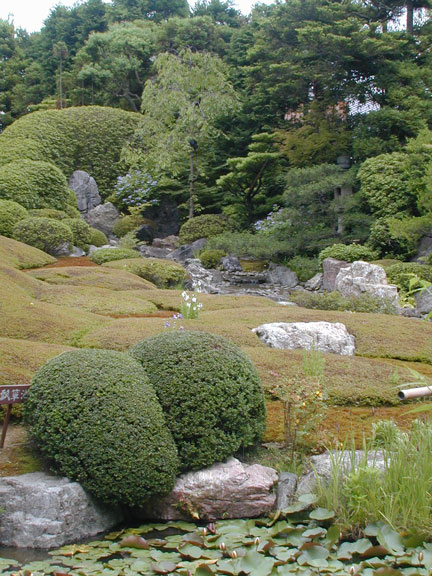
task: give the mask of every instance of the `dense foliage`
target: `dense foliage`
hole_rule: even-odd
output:
[[[319,257],[320,264],[326,258],[333,258],[349,262],[353,262],[358,260],[371,261],[377,259],[378,254],[368,247],[356,244],[345,245],[343,244],[334,244],[326,248],[320,252]]]
[[[50,254],[55,255],[57,251],[62,245],[71,246],[73,243],[73,234],[70,227],[58,220],[44,217],[30,217],[19,221],[14,227],[12,235],[14,239],[39,249]]]
[[[221,214],[206,214],[191,218],[184,223],[180,229],[179,234],[179,239],[181,244],[189,244],[201,238],[209,238],[230,230],[232,227],[227,217]]]
[[[133,133],[139,121],[139,115],[107,107],[86,106],[85,107],[40,111],[24,116],[9,127],[0,137],[0,143],[5,139],[5,146],[19,144],[26,138],[38,143],[35,149],[35,155],[33,159],[37,159],[43,150],[44,159],[54,164],[68,177],[76,170],[88,171],[95,178],[102,196],[107,196],[121,171],[119,163],[121,150],[125,142]],[[20,158],[20,151],[17,147],[17,156],[13,159],[17,162]],[[49,206],[33,206],[37,207],[51,207]]]
[[[63,210],[67,204],[69,195],[65,176],[55,165],[47,162],[27,160],[19,160],[18,157],[15,161],[0,167],[0,198],[14,200],[26,208],[51,208]]]
[[[87,0],[70,8],[55,6],[39,33],[29,35],[4,20],[0,22],[0,165],[28,161],[53,163],[68,177],[74,169],[85,169],[96,179],[103,198],[112,197],[126,215],[134,207],[155,203],[165,195],[175,202],[183,217],[224,212],[241,232],[258,231],[253,240],[273,259],[314,258],[326,247],[336,243],[368,243],[383,254],[410,259],[425,228],[399,232],[398,224],[381,218],[420,218],[430,213],[432,182],[431,20],[424,1],[408,3],[405,15],[402,2],[298,0],[255,6],[247,19],[228,2],[199,2],[191,12],[184,0],[173,2]]]
[[[263,434],[265,422],[265,406],[263,392],[258,374],[250,361],[238,347],[221,337],[202,332],[188,331],[173,331],[144,340],[131,349],[130,354],[142,363],[158,396],[178,449],[183,469],[198,469],[219,461],[223,461],[241,448],[254,444]]]
[[[118,352],[102,350],[75,350],[56,357],[43,366],[34,377],[25,407],[25,419],[31,436],[56,472],[80,483],[96,497],[107,504],[141,505],[152,497],[170,492],[175,480],[178,463],[176,449],[155,394],[142,367],[129,356]]]
[[[16,202],[9,200],[0,200],[0,235],[6,236],[8,237],[12,236],[14,226],[21,220],[27,218],[29,214],[25,208]]]

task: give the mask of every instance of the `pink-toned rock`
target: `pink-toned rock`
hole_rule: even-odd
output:
[[[322,286],[324,290],[329,291],[335,291],[336,278],[340,270],[348,265],[348,263],[344,261],[331,258],[327,258],[322,261],[323,273]]]
[[[219,463],[203,470],[187,473],[179,477],[173,490],[168,496],[157,500],[152,500],[146,507],[139,510],[137,516],[142,519],[165,520],[191,520],[189,519],[212,520],[227,518],[241,518],[256,517],[264,515],[273,509],[276,503],[276,495],[273,488],[278,479],[277,473],[274,469],[256,464],[250,465],[244,464],[232,457],[225,463]]]

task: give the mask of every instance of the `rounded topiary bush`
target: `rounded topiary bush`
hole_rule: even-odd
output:
[[[15,225],[12,235],[14,239],[44,251],[54,256],[61,245],[67,244],[71,245],[73,241],[73,234],[70,228],[62,222],[54,219],[41,217],[31,217],[22,220]]]
[[[9,237],[12,235],[14,226],[20,221],[28,217],[28,213],[26,209],[22,206],[14,201],[6,200],[0,200],[0,235]]]
[[[97,229],[93,228],[90,228],[90,240],[89,244],[90,244],[97,247],[101,247],[107,244],[108,244],[108,239],[106,235],[101,231]]]
[[[221,259],[226,255],[226,252],[222,250],[204,250],[199,256],[200,261],[204,268],[209,269],[215,268],[221,263]]]
[[[26,159],[38,161],[46,161],[45,147],[42,142],[29,138],[24,137],[10,138],[1,137],[0,140],[0,166],[11,162],[15,162],[19,160]]]
[[[81,218],[68,218],[63,221],[72,231],[73,237],[73,244],[78,247],[86,251],[90,243],[91,233],[90,231],[91,229],[88,223]]]
[[[198,331],[173,331],[143,340],[130,350],[130,354],[143,365],[157,394],[176,444],[183,469],[198,469],[218,461],[223,461],[241,448],[254,444],[261,438],[265,427],[265,405],[263,391],[258,374],[251,362],[239,348],[222,337]]]
[[[342,244],[334,244],[322,250],[319,254],[319,262],[321,263],[326,258],[334,258],[339,260],[343,260],[347,262],[352,262],[361,260],[370,261],[377,259],[378,253],[369,247],[357,244],[352,244],[348,245]]]
[[[138,257],[106,262],[104,266],[125,270],[155,284],[160,288],[174,288],[183,286],[188,277],[185,268],[176,262],[155,258],[145,258]]]
[[[78,482],[101,501],[109,504],[142,505],[151,497],[168,493],[173,487],[178,467],[178,457],[173,439],[166,425],[161,407],[142,367],[127,354],[106,350],[76,350],[61,354],[44,365],[33,378],[24,409],[24,419],[30,434],[43,454],[58,473]]]
[[[0,166],[0,198],[9,199],[16,201],[27,209],[36,208],[52,208],[62,210],[66,207],[68,199],[69,193],[65,176],[55,165],[47,162],[34,161],[28,160],[21,160]]]
[[[209,238],[213,236],[216,236],[232,229],[228,217],[221,214],[206,214],[191,218],[184,223],[180,228],[179,237],[181,244],[189,244],[200,238]]]
[[[92,253],[91,260],[97,264],[101,265],[107,262],[113,261],[133,258],[137,258],[138,252],[132,249],[124,248],[103,248]]]

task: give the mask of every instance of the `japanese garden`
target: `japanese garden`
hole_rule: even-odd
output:
[[[338,574],[428,576],[432,570],[432,323],[432,5],[426,0],[287,0],[255,5],[247,17],[229,0],[158,0],[81,0],[72,7],[54,6],[39,32],[30,33],[0,18],[0,399],[0,572],[8,576],[128,576],[158,574],[258,576]]]

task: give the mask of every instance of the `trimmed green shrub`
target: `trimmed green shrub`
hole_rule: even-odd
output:
[[[187,278],[186,270],[178,263],[156,258],[130,258],[132,259],[118,260],[105,263],[104,266],[125,270],[149,281],[155,284],[160,288],[175,288],[183,285]]]
[[[22,206],[14,201],[8,200],[0,200],[0,235],[8,237],[12,236],[14,226],[20,221],[28,217],[28,213],[26,209]]]
[[[19,241],[39,249],[54,256],[57,248],[64,243],[72,244],[73,240],[73,235],[71,229],[60,221],[49,218],[35,217],[31,217],[22,220],[16,224],[13,230],[13,238]]]
[[[43,158],[53,163],[68,176],[75,170],[85,170],[95,178],[103,200],[111,191],[118,175],[125,171],[120,166],[120,156],[123,145],[133,134],[141,118],[140,114],[108,107],[84,106],[66,108],[59,110],[51,110],[37,111],[23,116],[7,127],[0,137],[0,146],[3,138],[11,142],[16,139],[30,138],[43,146]]]
[[[90,225],[81,218],[68,218],[63,221],[72,231],[73,237],[73,244],[83,250],[87,251],[90,243],[90,239],[91,235],[90,230]]]
[[[55,471],[78,482],[98,499],[110,505],[123,504],[130,506],[142,505],[150,498],[168,493],[173,487],[178,467],[178,459],[173,439],[166,425],[163,413],[155,394],[142,367],[127,354],[106,350],[74,350],[57,356],[44,365],[33,378],[24,409],[24,418],[30,434]]]
[[[281,257],[286,256],[293,256],[291,248],[286,241],[280,241],[269,235],[265,234],[252,234],[248,232],[225,232],[225,233],[209,238],[205,249],[212,250],[217,249],[222,250],[226,253],[231,253],[240,258],[246,258],[272,260],[277,260]]]
[[[358,260],[369,261],[375,260],[378,258],[378,254],[369,247],[356,244],[344,245],[346,244],[334,244],[322,250],[319,254],[319,262],[322,263],[325,258],[332,258],[349,262],[360,261]]]
[[[181,227],[179,233],[180,244],[189,244],[200,238],[209,238],[233,229],[227,216],[220,214],[205,214],[188,219]]]
[[[290,300],[300,306],[305,308],[323,310],[345,311],[369,313],[375,313],[396,314],[396,310],[394,306],[391,302],[384,299],[375,297],[369,293],[362,294],[356,297],[346,298],[336,291],[331,292],[315,293],[304,291],[295,291],[290,294]]]
[[[65,213],[66,211],[68,217],[73,218],[81,218],[81,214],[78,208],[77,202],[77,198],[75,192],[71,189],[69,187],[68,192],[68,198],[67,205],[65,208]]]
[[[428,216],[405,218],[395,217],[379,218],[372,226],[368,243],[384,257],[395,257],[401,260],[412,258],[416,253],[420,239],[426,234],[432,232],[432,218]]]
[[[226,252],[222,250],[204,250],[199,256],[201,263],[206,269],[210,269],[215,268],[219,265],[221,260],[226,254]]]
[[[320,266],[318,258],[308,257],[297,255],[290,259],[286,262],[286,266],[296,273],[298,278],[300,282],[305,282],[311,278],[320,271]]]
[[[122,260],[132,258],[137,258],[138,252],[134,250],[130,249],[120,248],[103,248],[99,250],[94,252],[90,255],[91,260],[97,264],[101,265],[105,263],[118,260]]]
[[[13,162],[0,167],[0,198],[9,199],[14,200],[26,208],[52,208],[63,210],[66,206],[69,193],[65,176],[56,166],[50,163],[27,160]]]
[[[183,470],[199,469],[218,461],[223,461],[241,448],[249,446],[260,440],[265,428],[265,404],[263,391],[258,374],[251,362],[239,348],[222,337],[198,331],[172,331],[141,341],[129,353],[142,364],[157,394],[178,450]]]
[[[89,244],[97,247],[101,247],[107,244],[108,244],[108,239],[107,237],[103,232],[99,230],[94,228],[90,228],[90,239]]]
[[[42,208],[40,209],[32,209],[28,210],[29,217],[42,217],[51,218],[59,220],[64,220],[69,217],[65,211],[46,208]]]
[[[2,137],[0,140],[0,165],[4,165],[13,162],[19,161],[25,159],[36,161],[45,161],[46,157],[43,143],[37,140],[25,137],[7,138]]]
[[[126,235],[127,233],[137,229],[145,223],[150,222],[139,215],[133,215],[127,215],[122,217],[115,223],[113,228],[113,232],[116,236],[120,238]]]
[[[416,196],[410,191],[409,182],[409,174],[407,168],[408,155],[400,152],[395,152],[390,154],[383,154],[367,159],[361,166],[357,175],[361,183],[361,192],[369,205],[372,213],[377,217],[392,216],[393,214],[402,213],[411,214],[413,208],[416,204]]]
[[[417,264],[419,263],[402,263],[402,262],[388,267],[386,270],[387,278],[389,283],[397,285],[399,290],[406,292],[409,290],[409,283],[414,274],[420,279],[432,282],[432,266]]]

